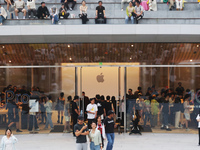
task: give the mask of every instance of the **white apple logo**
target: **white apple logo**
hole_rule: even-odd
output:
[[[96,78],[98,82],[103,83],[104,81],[104,75],[101,73],[99,76],[98,74]]]

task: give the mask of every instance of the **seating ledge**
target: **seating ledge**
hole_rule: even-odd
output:
[[[196,18],[145,18],[145,17],[142,19],[190,19],[188,20],[195,19],[200,19],[200,17]],[[26,20],[26,21],[33,20],[42,20],[40,21],[48,20],[52,20],[48,18],[49,19],[42,19],[44,20],[40,19],[7,19],[7,21],[11,21],[16,20],[14,21],[23,20],[23,21]],[[109,17],[106,19],[126,19],[124,17],[110,18]],[[66,19],[59,19],[62,20],[68,20],[81,19],[79,18],[70,18]],[[90,19],[96,19],[93,17],[89,17],[91,18],[87,18]]]
[[[104,4],[121,4],[121,2],[104,2]],[[185,2],[185,4],[199,4],[199,2]],[[98,6],[97,2],[87,2],[87,4],[97,4]],[[45,4],[62,4],[60,3],[48,3],[48,2]],[[158,2],[156,3],[159,4],[166,4],[168,3]],[[1,5],[7,5],[5,3],[1,3]],[[38,5],[42,3],[37,3],[36,1],[36,5]],[[81,2],[77,2],[77,4],[81,4]],[[25,2],[25,4],[26,4],[26,3]]]

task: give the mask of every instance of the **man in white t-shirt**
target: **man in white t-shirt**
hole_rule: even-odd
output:
[[[92,98],[90,101],[91,103],[87,105],[86,111],[87,111],[88,126],[89,129],[91,129],[91,126],[92,122],[95,122],[97,117],[97,113],[98,109],[96,104],[95,103],[95,98]]]

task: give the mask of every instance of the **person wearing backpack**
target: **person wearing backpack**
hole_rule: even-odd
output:
[[[143,11],[144,13],[144,9],[143,8],[138,1],[136,1],[136,4],[135,9],[133,15],[134,17],[135,15],[136,23],[137,24],[138,24],[138,20],[142,19],[144,15]]]

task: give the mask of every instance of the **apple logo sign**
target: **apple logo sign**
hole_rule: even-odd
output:
[[[102,73],[99,75],[97,75],[96,80],[97,78],[97,82],[102,83],[104,82],[104,75]]]

